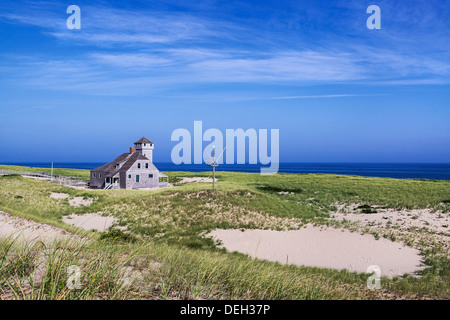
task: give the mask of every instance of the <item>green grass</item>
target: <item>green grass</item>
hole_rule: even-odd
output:
[[[89,233],[94,243],[72,251],[95,258],[101,253],[102,259],[89,273],[110,277],[106,284],[99,280],[83,293],[77,292],[64,293],[62,270],[67,266],[61,262],[77,260],[69,251],[55,251],[54,267],[63,269],[51,276],[52,290],[47,291],[38,286],[39,292],[34,297],[74,299],[92,299],[100,297],[107,299],[147,297],[162,299],[172,298],[261,299],[346,299],[396,297],[430,297],[445,298],[449,296],[450,275],[448,253],[448,244],[436,242],[433,234],[425,230],[412,230],[405,234],[389,228],[385,233],[374,233],[375,238],[386,237],[394,241],[403,241],[420,249],[429,267],[420,278],[404,277],[383,280],[383,291],[373,292],[365,288],[366,275],[333,270],[282,265],[270,262],[255,260],[243,255],[229,253],[216,249],[212,240],[202,237],[203,232],[219,228],[237,228],[294,229],[305,223],[328,224],[350,228],[355,226],[329,221],[330,212],[339,204],[355,204],[373,214],[374,207],[401,208],[430,208],[448,216],[449,208],[450,181],[404,180],[347,176],[300,174],[281,174],[262,176],[258,174],[218,172],[216,176],[219,180],[214,191],[209,183],[187,183],[167,189],[139,191],[133,190],[80,190],[17,176],[0,176],[0,209],[15,215],[79,232],[61,221],[63,215],[101,212],[119,219],[119,224],[128,226],[128,232],[110,231],[104,234]],[[146,274],[146,283],[154,289],[129,289],[121,291],[116,287],[121,275],[101,273],[116,264],[120,266],[122,256],[134,258],[143,257],[144,261],[157,261],[161,266],[158,272]],[[73,197],[91,198],[95,201],[88,207],[71,207],[67,199],[57,200],[49,198],[52,192],[66,193]],[[168,172],[171,183],[178,182],[182,177],[211,176],[211,172],[199,173]],[[24,278],[32,259],[26,258],[14,267],[5,270],[17,270],[16,276]],[[84,176],[85,170],[72,170],[71,175]],[[16,288],[18,298],[30,297],[19,292],[21,288]],[[4,285],[9,288],[13,286],[10,282]],[[20,252],[16,247],[11,253]]]

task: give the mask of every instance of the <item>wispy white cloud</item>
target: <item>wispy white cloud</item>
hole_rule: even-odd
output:
[[[20,106],[15,108],[2,109],[0,113],[0,116],[5,116],[13,114],[24,113],[34,110],[49,110],[57,108],[55,105],[36,105],[34,106],[30,106],[24,107]]]
[[[156,55],[139,53],[135,54],[110,54],[94,53],[90,54],[90,58],[94,59],[96,62],[112,66],[115,68],[129,68],[142,70],[145,69],[170,65],[173,61],[169,59],[164,58],[161,56]]]
[[[337,81],[364,79],[363,68],[352,62],[349,56],[342,54],[328,54],[310,51],[302,52],[286,51],[288,52],[277,52],[269,54],[264,58],[240,58],[208,59],[194,63],[189,68],[201,73],[208,79],[212,81],[240,82],[263,81]]]
[[[326,94],[324,95],[310,95],[294,96],[274,97],[273,97],[269,99],[276,100],[282,100],[301,99],[323,99],[336,98],[357,97],[379,96],[381,96],[388,95],[386,94]]]
[[[324,83],[340,83],[405,84],[430,84],[449,83],[450,69],[443,62],[423,61],[409,57],[404,59],[394,55],[375,55],[367,57],[344,53],[330,54],[310,51],[304,52],[291,51],[268,54],[263,58],[243,58],[241,54],[226,52],[212,52],[199,50],[189,51],[161,51],[149,53],[90,53],[78,59],[44,61],[30,57],[14,67],[3,67],[3,73],[9,75],[9,79],[38,88],[57,90],[73,90],[102,95],[120,95],[148,93],[150,91],[172,88],[178,85],[209,83],[295,83],[299,84]],[[301,97],[293,96],[284,99],[318,98],[322,96],[309,96]],[[324,98],[337,98],[345,95],[323,96]]]
[[[81,44],[91,43],[101,47],[120,43],[126,45],[141,46],[153,43],[167,44],[182,41],[202,40],[209,37],[227,37],[226,33],[222,30],[238,28],[224,21],[219,22],[209,19],[194,16],[187,13],[180,13],[159,11],[139,10],[118,9],[106,6],[84,5],[81,8],[81,30],[67,30],[66,25],[67,15],[63,12],[57,12],[51,7],[43,6],[24,9],[21,13],[9,12],[0,13],[0,18],[5,21],[36,26],[42,28],[44,32],[59,39]]]
[[[264,30],[260,32],[252,26],[193,14],[158,11],[122,9],[86,5],[82,7],[82,30],[75,31],[65,28],[66,15],[57,14],[46,7],[33,7],[32,11],[23,10],[21,14],[6,10],[0,14],[0,19],[39,27],[47,34],[60,40],[66,45],[86,47],[85,52],[77,57],[63,58],[42,56],[19,58],[8,58],[3,61],[2,71],[12,79],[37,87],[60,90],[79,90],[100,94],[136,94],[171,87],[178,84],[215,83],[345,83],[349,82],[383,84],[450,84],[450,55],[444,51],[439,54],[423,54],[420,47],[413,50],[401,50],[397,47],[390,47],[381,41],[370,44],[366,41],[354,44],[344,42],[337,35],[316,39],[304,40],[300,45],[286,36],[277,40],[273,33]],[[309,98],[336,98],[344,95],[310,96]],[[259,44],[255,44],[254,39],[265,39]],[[288,99],[301,99],[307,97],[284,97]],[[399,16],[408,16],[408,12],[402,12]],[[430,12],[426,17],[434,17]]]

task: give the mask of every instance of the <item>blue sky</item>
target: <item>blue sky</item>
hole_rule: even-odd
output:
[[[204,129],[280,129],[280,162],[450,162],[450,1],[386,0],[282,1],[126,1],[17,1],[1,0],[0,8],[0,162],[85,161],[110,161],[143,135],[155,141],[154,161],[166,162],[175,143],[169,139],[176,128],[193,130],[194,120],[202,120]],[[366,8],[373,3],[381,7],[381,30],[368,30]],[[81,8],[81,30],[68,30],[66,8],[73,3]]]

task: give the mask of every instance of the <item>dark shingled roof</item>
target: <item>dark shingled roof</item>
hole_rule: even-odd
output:
[[[110,172],[115,170],[114,166],[118,163],[121,163],[131,156],[131,154],[129,153],[124,153],[122,154],[111,162],[94,169],[91,171],[99,171]]]
[[[120,172],[124,172],[128,171],[133,164],[138,160],[144,160],[151,161],[146,157],[144,156],[140,153],[133,153],[131,157],[128,160],[118,171]]]
[[[134,153],[132,154],[128,153],[124,153],[111,162],[92,170],[94,172],[100,171],[102,172],[106,172],[106,177],[111,177],[115,176],[118,172],[124,172],[128,171],[135,162],[139,160],[151,161],[146,157],[140,153]],[[152,169],[158,170],[150,161],[149,168]],[[115,168],[115,164],[122,163],[125,162],[120,168]]]
[[[144,143],[152,143],[153,145],[153,142],[148,139],[149,138],[144,137],[135,142],[135,144]]]

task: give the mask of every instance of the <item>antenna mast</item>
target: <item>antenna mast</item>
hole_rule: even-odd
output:
[[[226,146],[222,151],[222,152],[216,160],[215,155],[215,146],[213,146],[213,156],[212,160],[210,157],[211,162],[210,164],[206,164],[206,166],[214,167],[213,168],[213,190],[215,187],[215,167],[219,166],[218,165],[218,162],[221,157],[223,154],[226,148]]]
[[[213,167],[213,190],[215,187],[215,167],[219,166],[218,165],[215,159],[215,146],[213,146],[213,156],[211,164],[206,164],[206,166],[210,166]]]

